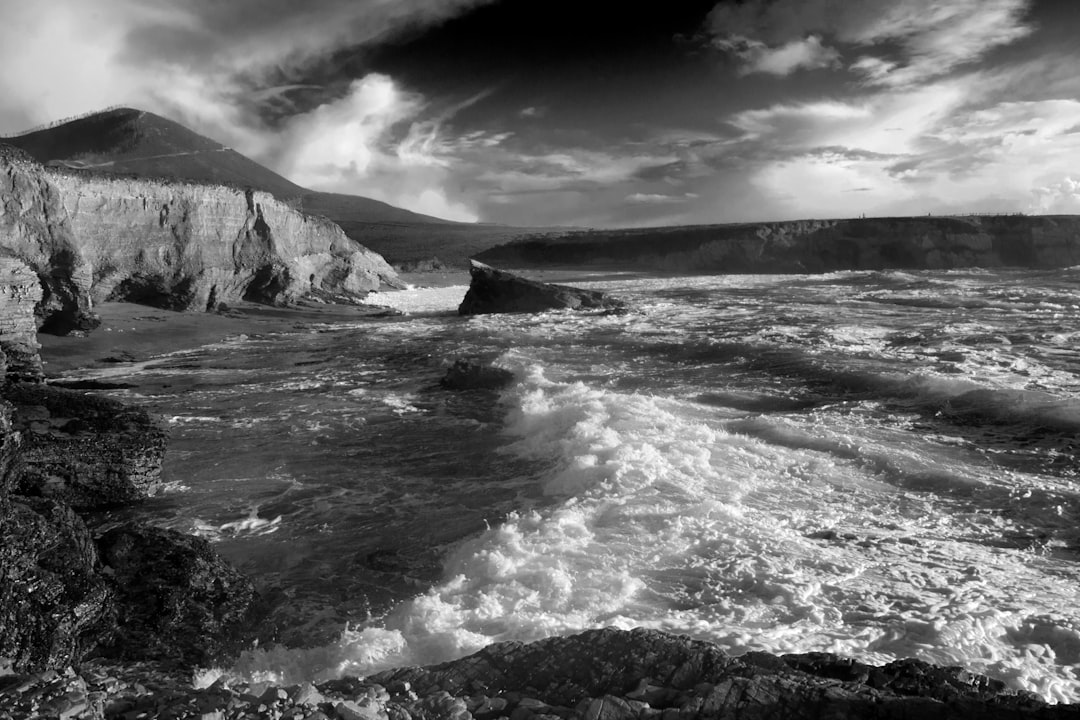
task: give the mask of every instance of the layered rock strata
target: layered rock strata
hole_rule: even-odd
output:
[[[35,315],[38,305],[42,299],[42,288],[37,276],[28,265],[15,257],[0,257],[0,351],[4,360],[0,365],[0,373],[5,373],[8,377],[20,379],[41,379],[42,371]]]
[[[477,259],[513,267],[552,265],[587,265],[628,266],[656,271],[726,273],[813,273],[845,270],[986,268],[999,267],[1061,268],[1080,264],[1080,216],[988,216],[876,218],[871,219],[815,220],[765,223],[610,230],[540,234],[478,253]]]
[[[44,331],[64,332],[92,327],[92,303],[108,300],[128,300],[176,310],[205,310],[244,299],[283,306],[311,293],[328,297],[356,298],[385,284],[400,285],[394,270],[379,256],[349,239],[337,225],[324,218],[304,214],[266,193],[214,185],[107,176],[56,168],[45,168],[9,146],[0,151],[0,249],[26,262],[41,279],[44,294],[39,311],[39,324]]]
[[[133,502],[155,494],[160,484],[160,470],[167,443],[165,430],[144,410],[106,398],[35,383],[12,383],[2,393],[14,407],[13,425],[22,435],[21,471],[16,488],[21,495],[46,497],[69,504],[79,511],[96,510]]]
[[[556,309],[588,309],[619,310],[626,309],[623,302],[605,293],[530,280],[511,273],[499,270],[472,260],[470,269],[471,279],[470,287],[457,311],[462,315],[501,313],[520,313],[539,312]]]

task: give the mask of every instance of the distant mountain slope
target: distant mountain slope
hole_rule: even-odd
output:
[[[176,122],[148,112],[127,108],[121,108],[95,114],[42,130],[0,140],[25,150],[39,162],[93,171],[147,177],[165,177],[262,189],[283,200],[301,200],[305,211],[351,222],[449,224],[446,220],[416,213],[365,197],[312,191],[300,186],[241,154]]]
[[[267,191],[282,199],[299,197],[308,191],[220,143],[198,134],[175,122],[148,112],[124,108],[88,116],[51,128],[2,140],[25,150],[41,163],[59,165],[108,173],[137,175],[143,177],[167,177],[211,183],[256,187]]]
[[[63,166],[87,172],[170,178],[264,190],[310,214],[321,215],[340,225],[351,239],[376,252],[395,265],[429,264],[433,257],[450,266],[467,267],[469,257],[492,246],[511,241],[525,234],[536,235],[540,229],[453,222],[407,210],[363,196],[313,191],[296,184],[243,155],[172,120],[138,109],[120,108],[89,115],[47,128],[6,138],[0,136],[0,141],[21,148],[42,164]]]

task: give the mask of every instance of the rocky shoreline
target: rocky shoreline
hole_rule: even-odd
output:
[[[653,631],[604,629],[529,643],[499,643],[463,659],[427,668],[398,668],[363,678],[348,677],[314,685],[230,684],[224,677],[202,689],[192,682],[197,669],[226,665],[255,640],[271,641],[274,631],[265,624],[267,608],[249,580],[223,561],[203,539],[139,524],[109,525],[98,522],[99,509],[140,500],[156,490],[167,437],[146,412],[105,398],[51,386],[34,377],[36,342],[24,316],[34,303],[22,300],[0,305],[18,331],[0,335],[0,349],[30,369],[9,379],[0,395],[0,683],[0,718],[288,718],[323,720],[449,718],[456,720],[583,718],[598,720],[741,717],[745,718],[1051,718],[1080,717],[1080,706],[1049,706],[1036,697],[968,672],[905,659],[880,668],[827,654],[776,656],[758,652],[731,659],[717,645]],[[448,387],[495,388],[508,378],[466,361],[454,366],[445,380]],[[590,300],[597,308],[622,311],[621,303],[599,296]],[[305,311],[278,310],[277,322],[287,326]],[[531,284],[510,290],[511,303],[519,290],[531,298],[537,289]],[[480,269],[473,277],[483,283],[491,274]],[[563,299],[569,289],[556,287],[555,296]]]
[[[222,720],[246,718],[288,718],[318,720],[498,719],[527,720],[684,720],[713,718],[766,719],[884,718],[931,720],[948,718],[1051,719],[1080,717],[1080,707],[1047,705],[1030,694],[1005,689],[1004,684],[957,668],[940,668],[916,660],[901,660],[878,668],[826,653],[777,656],[758,652],[731,659],[716,645],[654,631],[608,629],[528,643],[496,643],[466,658],[426,668],[399,668],[363,678],[347,677],[322,683],[285,686],[262,683],[215,683],[199,690],[150,664],[120,666],[91,662],[80,668],[0,678],[0,718],[43,717],[72,718],[196,718]]]

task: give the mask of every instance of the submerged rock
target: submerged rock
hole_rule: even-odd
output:
[[[97,541],[101,559],[117,588],[118,626],[114,640],[102,651],[106,656],[123,659],[149,659],[169,661],[184,666],[210,666],[238,653],[248,643],[257,597],[251,581],[218,555],[206,540],[172,530],[148,526],[132,525],[110,530]]]
[[[472,261],[470,270],[471,278],[470,287],[458,310],[460,315],[499,313],[522,313],[539,312],[555,309],[599,309],[614,310],[625,309],[625,303],[605,293],[531,280]]]
[[[457,359],[439,383],[444,388],[454,390],[474,390],[478,389],[495,390],[506,386],[513,382],[514,374],[508,370],[487,364],[474,357]]]
[[[128,406],[113,400],[41,384],[12,383],[2,393],[15,407],[13,425],[23,436],[22,460],[24,468],[16,490],[23,495],[48,497],[65,502],[80,510],[109,507],[142,499],[155,493],[160,483],[160,469],[166,446],[166,432],[141,408]]]

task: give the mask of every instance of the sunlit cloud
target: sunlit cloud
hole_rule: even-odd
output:
[[[1033,190],[1033,200],[1029,210],[1037,213],[1048,214],[1080,214],[1080,180],[1074,179],[1070,176],[1063,179],[1059,182],[1049,185],[1038,187]]]
[[[1025,19],[1030,0],[862,0],[858,3],[839,0],[750,0],[742,3],[720,3],[709,16],[709,26],[717,46],[734,54],[743,65],[744,72],[768,72],[785,75],[796,70],[841,66],[842,50],[851,49],[855,55],[848,59],[847,67],[866,82],[891,86],[906,86],[946,74],[978,59],[995,48],[1014,42],[1033,31]]]
[[[441,135],[441,122],[449,117],[443,112],[436,121],[418,119],[427,105],[420,95],[402,90],[388,76],[372,74],[353,82],[345,96],[290,119],[283,130],[272,134],[270,138],[277,149],[272,163],[297,183],[313,189],[372,197],[415,211],[448,219],[472,222],[479,218],[466,202],[451,199],[446,188],[450,180],[451,143]]]
[[[745,159],[748,182],[760,192],[764,213],[794,217],[844,217],[863,212],[881,214],[933,212],[1019,211],[1031,208],[1034,187],[1038,207],[1071,208],[1071,195],[1063,191],[1062,178],[1075,177],[1074,159],[1080,156],[1080,134],[1071,132],[1080,122],[1080,100],[1052,99],[1019,101],[1002,99],[1015,79],[1010,73],[980,71],[923,84],[916,88],[881,88],[852,96],[849,100],[780,104],[734,114],[726,121],[744,133],[737,144],[716,147],[719,162],[729,153]]]
[[[809,70],[837,66],[839,62],[839,53],[834,49],[822,45],[820,37],[812,35],[805,39],[793,40],[777,47],[773,48],[760,41],[737,36],[729,36],[716,41],[716,46],[735,54],[741,62],[740,74],[762,73],[780,76],[785,76],[801,69]]]
[[[657,193],[634,193],[626,197],[626,201],[630,203],[651,205],[672,204],[679,204],[696,199],[700,196],[695,193],[686,193],[679,195],[672,195]]]
[[[179,4],[162,0],[52,0],[7,4],[0,25],[0,60],[6,69],[0,76],[0,133],[21,130],[33,125],[118,104],[158,112],[223,142],[302,184],[316,189],[363,194],[417,211],[460,220],[476,220],[476,214],[447,191],[449,158],[443,124],[457,112],[488,97],[493,88],[446,107],[434,108],[417,94],[404,91],[388,76],[368,75],[337,91],[322,90],[323,103],[298,115],[286,94],[300,88],[317,93],[318,87],[288,81],[337,48],[378,39],[402,26],[437,22],[476,5],[482,0],[411,0],[391,4],[376,0],[315,0],[301,5],[281,0],[238,0],[227,3],[198,0]],[[289,111],[286,121],[269,126],[260,115],[260,108],[272,105]]]

